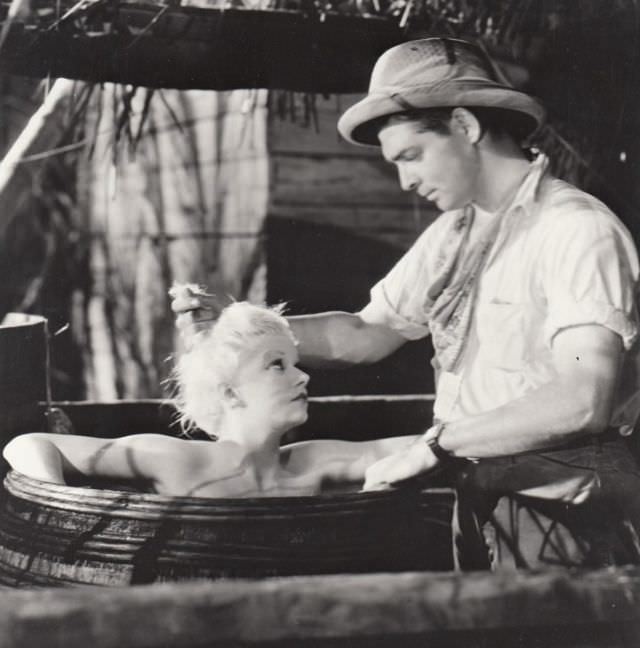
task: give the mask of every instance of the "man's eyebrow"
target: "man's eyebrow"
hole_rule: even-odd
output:
[[[407,146],[399,151],[394,155],[390,157],[388,157],[383,154],[383,156],[387,162],[392,163],[394,163],[401,159],[412,147],[411,146]]]

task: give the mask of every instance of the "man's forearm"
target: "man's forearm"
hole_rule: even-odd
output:
[[[375,362],[385,357],[401,346],[404,341],[398,334],[385,327],[365,323],[357,314],[336,311],[311,315],[289,317],[288,319],[295,337],[298,341],[301,362],[308,366],[320,367],[327,366],[336,367]]]
[[[610,403],[602,402],[597,405],[589,394],[581,394],[577,386],[566,381],[555,380],[512,402],[492,410],[447,424],[440,438],[440,446],[458,457],[483,458],[503,456],[554,447],[590,433],[595,434],[605,429],[609,421]]]
[[[463,457],[482,457],[502,456],[554,447],[580,436],[601,432],[609,425],[622,357],[622,341],[616,333],[598,325],[586,325],[578,327],[570,327],[554,336],[552,351],[555,368],[555,378],[515,400],[495,409],[448,424],[440,439],[443,448]]]

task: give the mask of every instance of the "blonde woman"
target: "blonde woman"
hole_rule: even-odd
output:
[[[178,355],[175,372],[178,386],[177,402],[184,428],[198,427],[217,442],[175,438],[159,434],[141,434],[112,439],[42,433],[30,433],[15,438],[4,449],[4,457],[15,470],[34,478],[56,483],[80,476],[143,481],[155,492],[166,495],[216,497],[292,496],[316,494],[332,482],[361,482],[369,465],[390,453],[407,447],[416,437],[400,437],[364,442],[324,440],[302,442],[280,447],[283,434],[307,421],[307,375],[299,368],[296,342],[286,320],[278,310],[240,302],[228,305],[212,328],[194,335],[188,349]]]

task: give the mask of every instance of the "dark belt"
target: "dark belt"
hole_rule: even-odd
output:
[[[616,427],[610,427],[601,433],[585,435],[568,442],[550,447],[529,451],[516,455],[509,455],[511,462],[516,463],[519,457],[524,457],[532,455],[552,453],[558,451],[578,449],[593,447],[597,450],[601,448],[604,443],[618,442],[624,438]]]
[[[623,438],[619,431],[619,429],[615,427],[609,427],[604,432],[597,434],[591,434],[580,437],[561,445],[550,448],[550,450],[577,449],[593,446],[600,446],[604,443],[619,441]]]

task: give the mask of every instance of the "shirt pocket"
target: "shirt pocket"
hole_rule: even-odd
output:
[[[515,303],[491,301],[477,303],[477,332],[479,343],[479,355],[492,366],[511,371],[521,371],[526,364],[527,349],[525,309],[524,305]]]

